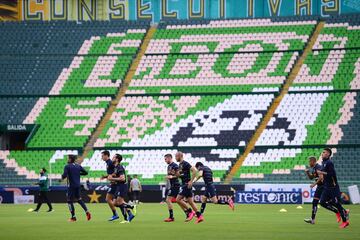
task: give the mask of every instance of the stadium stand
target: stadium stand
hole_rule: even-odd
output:
[[[47,150],[35,151],[29,150],[27,151],[0,151],[0,164],[4,165],[9,171],[8,177],[6,180],[2,178],[3,180],[3,185],[9,186],[18,185],[25,183],[25,185],[34,183],[38,178],[38,173],[39,169],[44,167],[48,170],[50,179],[60,179],[60,174],[62,173],[64,164],[66,164],[68,154],[78,154],[78,150]]]
[[[308,164],[308,157],[311,156],[318,158],[323,148],[260,148],[255,150],[247,157],[238,173],[238,176],[243,183],[265,182],[272,183],[295,183],[304,182],[304,172],[305,168]],[[339,181],[344,190],[347,185],[359,184],[358,173],[360,166],[357,161],[357,158],[359,154],[359,149],[351,147],[349,148],[337,147],[333,149],[334,154],[333,158],[337,171]]]
[[[191,22],[177,21],[169,23],[160,23],[157,31],[147,50],[146,54],[179,53],[236,52],[278,51],[289,50],[299,50],[303,49],[316,23],[316,20],[302,21],[273,21],[270,19],[255,19],[245,20],[240,19],[236,20],[205,20],[198,22],[197,21]]]
[[[308,55],[290,91],[331,90],[341,90],[360,89],[359,77],[359,64],[360,44],[358,40],[360,36],[360,22],[358,17],[349,14],[349,16],[333,17],[327,20],[316,42],[313,47],[313,52]]]
[[[113,95],[117,92],[134,56],[137,52],[146,31],[147,27],[141,24],[117,25],[111,22],[100,24],[96,23],[94,28],[87,26],[88,24],[61,23],[45,23],[38,28],[39,23],[8,24],[0,23],[0,29],[11,32],[4,42],[10,41],[9,48],[0,50],[4,54],[11,54],[0,57],[0,61],[5,67],[0,70],[0,83],[9,84],[9,89],[1,89],[0,94],[5,95],[79,95],[83,94],[106,95]],[[20,48],[33,49],[23,41],[22,34],[30,34],[29,30],[38,37],[43,31],[46,36],[38,41],[48,41],[44,43],[38,43],[48,46],[42,51],[37,50],[36,52],[29,51],[17,52]],[[68,31],[66,40],[71,42],[71,50],[58,46],[58,41],[65,41],[64,38],[58,37],[58,32],[52,29],[60,29]],[[22,33],[18,35],[12,35],[18,31]],[[87,33],[80,36],[82,32]],[[20,31],[26,29],[24,33]]]
[[[284,97],[272,118],[256,143],[256,147],[245,159],[241,167],[235,174],[234,182],[251,183],[257,182],[266,183],[297,183],[305,181],[303,171],[307,165],[309,156],[319,156],[323,146],[332,146],[334,153],[333,159],[337,167],[338,177],[343,189],[350,185],[360,184],[357,173],[360,166],[356,160],[359,153],[359,91],[359,47],[358,40],[360,32],[358,16],[331,17],[327,19],[311,51],[307,56],[299,72],[290,88],[290,93]]]
[[[2,43],[0,47],[0,52],[4,54],[32,54],[36,55],[43,54],[76,54],[86,41],[92,42],[96,40],[101,40],[98,47],[91,52],[95,54],[107,49],[103,44],[109,45],[112,41],[105,38],[109,34],[114,36],[113,40],[118,41],[124,38],[130,40],[136,40],[140,39],[143,32],[149,27],[149,21],[138,21],[134,22],[124,21],[96,21],[92,22],[88,21],[79,22],[73,21],[46,21],[42,22],[30,21],[23,21],[21,22],[0,22],[0,28],[2,32],[0,39]],[[134,53],[137,51],[136,47],[126,53]],[[134,33],[126,38],[122,33]],[[79,54],[86,54],[86,52],[79,52]]]
[[[15,98],[3,97],[5,98],[0,98],[0,105],[2,109],[1,111],[0,118],[0,123],[3,124],[22,124],[25,119],[27,115],[28,115],[39,98]]]
[[[270,104],[273,94],[263,94],[261,95],[215,95],[167,96],[152,97],[150,96],[136,97],[125,97],[118,103],[117,108],[107,125],[95,144],[95,147],[117,146],[132,147],[141,147],[160,146],[164,147],[191,146],[214,146],[218,147],[229,146],[243,146],[247,143]]]
[[[159,93],[163,94],[176,93],[188,93],[231,92],[235,93],[244,92],[278,92],[285,80],[299,55],[298,50],[303,50],[306,43],[315,26],[316,20],[300,21],[272,21],[268,19],[256,19],[254,20],[231,20],[209,21],[205,20],[186,22],[180,20],[160,23],[154,37],[150,42],[145,55],[142,59],[135,75],[129,86],[128,94],[146,94]]]
[[[352,130],[354,135],[344,135],[342,128],[343,125],[347,125],[349,121],[358,123],[359,119],[352,117],[355,115],[353,108],[360,98],[356,92],[346,92],[332,93],[323,92],[321,93],[292,93],[285,96],[277,110],[256,144],[258,146],[299,146],[327,144],[332,145],[337,145],[341,139],[349,139],[349,141],[358,141],[358,138],[354,136],[359,133],[357,128]]]
[[[344,49],[340,50],[322,50],[320,51],[316,50],[310,53],[306,59],[290,90],[293,91],[312,91],[335,90],[355,90],[360,89],[360,63],[359,59],[360,51],[359,49]]]
[[[0,180],[4,175],[8,180],[7,185],[18,185],[33,182],[40,167],[51,166],[51,178],[58,179],[68,153],[80,154],[106,112],[113,97],[122,90],[124,94],[113,106],[115,110],[106,123],[96,130],[101,130],[91,150],[83,161],[83,166],[91,170],[87,180],[100,183],[105,166],[100,160],[100,152],[105,149],[111,149],[111,153],[123,154],[127,172],[131,174],[137,174],[144,184],[157,184],[164,181],[165,165],[162,160],[165,153],[175,153],[178,147],[185,152],[185,158],[192,163],[200,161],[214,168],[216,182],[222,182],[259,127],[270,106],[288,79],[307,46],[315,28],[320,24],[314,17],[297,17],[293,18],[218,20],[174,20],[161,22],[140,60],[128,87],[120,88],[149,27],[149,22],[89,22],[0,23],[0,29],[5,33],[0,38],[6,44],[0,45],[0,63],[7,67],[0,69],[0,83],[9,87],[0,89],[0,103],[8,113],[0,116],[0,124],[13,123],[37,124],[39,129],[29,138],[26,151],[0,151],[0,162],[8,171],[0,170]],[[323,146],[331,146],[334,150],[334,160],[338,168],[339,179],[343,187],[359,182],[357,175],[360,165],[355,158],[359,155],[360,104],[359,45],[360,23],[356,17],[349,16],[342,18],[329,18],[303,62],[289,89],[289,93],[285,94],[271,119],[257,141],[255,147],[245,159],[233,178],[233,183],[297,183],[306,181],[303,173],[309,155],[319,156]],[[65,29],[70,29],[68,37],[63,38]],[[25,36],[35,36],[30,40],[23,41]]]
[[[78,147],[82,148],[105,112],[111,99],[110,97],[81,97],[65,98],[60,97],[56,98],[40,98],[33,109],[27,116],[23,123],[32,124],[38,124],[39,128],[32,137],[28,143],[28,148],[43,148],[50,147],[54,148],[58,147],[62,148],[71,147]]]
[[[28,151],[0,151],[0,164],[4,165],[8,169],[7,180],[3,183],[9,186],[21,183],[28,184],[35,181],[38,177],[37,173],[40,168],[45,167],[48,169],[49,175],[52,179],[60,179],[60,175],[63,171],[63,167],[67,160],[66,157],[69,154],[78,154],[78,150],[48,150],[34,151],[30,150]],[[119,149],[110,151],[111,154],[119,153],[123,155],[124,159],[123,163],[127,170],[128,174],[137,174],[143,184],[157,184],[164,181],[166,166],[165,162],[162,160],[164,155],[169,152],[175,155],[176,149],[144,150],[129,150]],[[232,160],[236,158],[239,153],[239,149],[222,149],[215,148],[211,149],[206,149],[184,150],[186,159],[193,164],[200,161],[210,166],[214,171],[215,181],[219,182],[224,176],[226,172],[232,164]],[[91,152],[89,158],[86,158],[82,164],[86,169],[90,170],[89,175],[84,178],[92,182],[106,182],[106,180],[100,180],[101,176],[103,176],[105,168],[104,164],[101,160],[101,150],[96,150]],[[4,172],[0,170],[0,173]]]
[[[298,56],[298,52],[262,52],[260,53],[237,53],[215,54],[148,55],[145,55],[142,59],[134,77],[129,86],[128,94],[144,94],[159,93],[163,94],[176,93],[187,93],[191,92],[196,93],[233,92],[277,92],[285,80]]]

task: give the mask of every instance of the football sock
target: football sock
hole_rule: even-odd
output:
[[[116,216],[117,214],[116,210],[112,210],[113,216]]]
[[[311,219],[314,220],[315,220],[316,215],[318,207],[318,203],[319,201],[318,199],[314,199],[312,203],[312,214]]]
[[[33,211],[38,211],[40,208],[42,204],[40,201],[37,205],[36,209]]]
[[[52,206],[50,202],[48,201],[47,200],[47,204],[49,208],[49,210],[52,210]]]
[[[127,220],[127,215],[126,210],[124,206],[124,204],[120,205],[119,207],[124,218],[124,220],[128,221]]]
[[[201,215],[201,214],[198,210],[196,213],[197,218],[198,217],[202,216]]]
[[[171,219],[175,218],[173,216],[173,209],[169,209],[169,218],[173,218]]]
[[[200,212],[203,213],[204,213],[206,207],[206,203],[202,203],[201,205],[201,209]]]
[[[75,216],[75,209],[73,203],[70,201],[68,201],[68,207],[71,214],[71,217],[74,218]]]
[[[79,200],[78,201],[79,205],[82,207],[85,212],[88,212],[87,206],[86,205],[82,199],[81,199]]]
[[[338,210],[341,216],[343,222],[346,222],[347,221],[346,216],[346,212],[345,210],[340,203],[338,199],[336,202],[336,203],[333,204]]]

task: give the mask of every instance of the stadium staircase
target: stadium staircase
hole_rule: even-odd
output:
[[[123,83],[115,97],[111,102],[109,107],[98,125],[90,138],[90,139],[84,148],[82,156],[79,158],[79,162],[82,162],[85,157],[87,157],[88,153],[93,150],[94,145],[99,136],[103,131],[107,123],[110,119],[113,113],[116,109],[116,107],[120,100],[125,94],[138,66],[141,59],[144,55],[146,51],[148,45],[154,34],[156,30],[156,26],[153,24],[147,32],[141,45],[138,53],[132,63],[126,75]]]
[[[225,183],[231,183],[233,177],[238,171],[241,167],[244,161],[248,155],[255,147],[255,145],[259,138],[262,133],[273,116],[280,103],[289,90],[289,88],[298,74],[305,59],[309,52],[311,52],[313,47],[317,40],[320,33],[323,28],[325,23],[322,21],[318,22],[314,31],[306,47],[301,55],[298,59],[286,80],[281,90],[279,95],[275,98],[259,126],[252,137],[249,142],[246,146],[244,151],[239,158],[232,167],[229,172],[225,179]]]

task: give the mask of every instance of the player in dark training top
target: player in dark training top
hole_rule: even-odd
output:
[[[338,184],[337,177],[334,165],[330,158],[332,154],[332,150],[329,148],[325,148],[322,153],[322,170],[317,170],[317,172],[323,179],[324,189],[321,196],[320,201],[321,206],[331,211],[332,208],[335,208],[337,211],[338,221],[339,223],[339,214],[342,221],[340,228],[346,228],[349,224],[349,212],[344,209],[341,204],[341,200],[340,188]]]
[[[120,154],[115,154],[113,158],[113,162],[115,167],[114,169],[114,173],[113,174],[108,176],[108,180],[113,182],[116,186],[116,190],[115,194],[116,198],[116,206],[119,207],[124,218],[124,219],[121,223],[130,223],[135,216],[136,212],[136,206],[132,206],[126,203],[124,199],[127,195],[128,191],[128,187],[126,183],[126,175],[125,168],[121,165],[122,157]],[[130,210],[130,209],[134,209],[134,215]]]
[[[114,202],[116,197],[115,196],[117,186],[115,182],[113,182],[115,181],[111,182],[106,195],[106,200],[111,210],[113,215],[109,220],[110,221],[112,221],[118,219],[119,217],[116,211],[116,206],[115,208]],[[114,172],[115,167],[113,162],[110,158],[110,152],[106,150],[102,152],[101,155],[102,160],[106,163],[106,173],[108,173],[101,178],[103,179],[107,179],[108,177],[109,176],[113,174]]]
[[[166,154],[164,157],[165,161],[168,165],[167,170],[167,174],[166,178],[170,183],[170,188],[167,193],[166,201],[168,208],[169,214],[169,218],[168,218],[163,221],[168,222],[172,222],[174,221],[173,208],[173,204],[171,204],[175,201],[176,203],[176,198],[179,192],[180,185],[178,177],[178,173],[179,169],[178,165],[174,162],[171,154]]]
[[[69,220],[70,222],[74,222],[77,220],[75,214],[74,202],[77,201],[83,209],[85,211],[88,222],[91,218],[91,215],[86,206],[80,195],[80,176],[82,175],[86,175],[88,174],[82,166],[74,162],[76,161],[76,155],[69,155],[68,158],[68,164],[64,167],[64,171],[62,175],[62,179],[67,179],[68,188],[67,193],[67,201],[69,209],[71,213],[71,217]]]
[[[198,217],[195,223],[201,223],[204,219],[202,215],[198,210],[194,201],[193,196],[192,187],[192,183],[196,176],[197,171],[195,167],[191,166],[190,163],[186,162],[183,158],[183,152],[177,152],[175,156],[177,162],[179,162],[179,170],[177,176],[181,178],[182,182],[179,193],[176,199],[177,202],[181,208],[186,210],[184,211],[187,216],[185,221],[188,222],[192,220],[195,215]],[[191,208],[185,203],[184,199],[186,199],[189,204]]]
[[[321,165],[317,163],[317,159],[316,158],[312,156],[313,157],[309,157],[309,166],[310,168],[305,170],[305,172],[307,176],[310,180],[315,180],[315,182],[309,186],[312,188],[316,186],[317,186],[313,199],[312,204],[312,213],[311,218],[305,219],[304,220],[306,223],[315,224],[315,219],[318,208],[318,204],[324,188],[322,180],[324,180],[323,179],[319,177],[317,171],[322,169]],[[338,212],[337,211],[336,208],[334,211]]]
[[[201,178],[203,178],[205,185],[205,190],[202,195],[201,200],[202,203],[201,208],[201,213],[203,214],[205,210],[206,206],[207,199],[210,198],[213,203],[216,204],[229,205],[230,209],[234,210],[234,204],[232,199],[230,198],[226,201],[221,200],[217,198],[215,186],[213,184],[213,174],[211,169],[200,162],[197,162],[195,166],[198,171],[197,177],[194,179],[193,184]]]

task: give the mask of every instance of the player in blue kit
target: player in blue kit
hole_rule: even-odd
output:
[[[69,155],[68,158],[68,164],[64,167],[64,171],[62,175],[62,180],[67,179],[68,190],[67,191],[67,200],[69,209],[71,214],[71,218],[69,220],[70,222],[74,222],[77,220],[75,214],[74,201],[78,202],[85,212],[88,222],[91,218],[91,215],[86,206],[80,195],[80,176],[82,175],[86,175],[88,174],[86,170],[80,165],[75,162],[76,160],[76,156],[74,155]]]
[[[322,170],[317,170],[317,173],[323,178],[324,188],[321,196],[320,201],[321,206],[330,210],[331,206],[332,207],[336,208],[341,218],[342,224],[338,227],[342,228],[346,228],[349,224],[349,212],[344,209],[341,204],[341,199],[340,188],[338,184],[337,177],[334,165],[330,158],[332,154],[332,150],[329,148],[325,148],[322,153]]]
[[[106,195],[106,200],[111,210],[113,215],[109,220],[110,221],[112,221],[118,219],[119,217],[116,211],[116,206],[115,208],[114,202],[116,197],[115,196],[117,186],[115,182],[111,182],[110,180],[110,185],[108,189],[108,191]],[[115,167],[113,162],[110,158],[110,152],[106,150],[101,153],[102,160],[106,163],[106,171],[107,175],[105,175],[101,178],[103,179],[107,179],[108,177],[109,176],[113,174],[114,172]]]
[[[309,186],[312,188],[316,186],[317,186],[313,199],[312,204],[312,211],[311,218],[305,219],[303,220],[307,223],[311,224],[315,224],[315,219],[318,208],[318,204],[319,202],[324,188],[323,183],[323,179],[319,177],[319,175],[317,171],[322,169],[321,165],[317,163],[317,159],[316,158],[312,156],[313,157],[309,157],[309,166],[310,168],[305,170],[305,172],[307,176],[310,180],[315,180],[315,182]],[[337,213],[337,209],[333,208],[332,208],[328,210],[330,210],[336,213]]]
[[[115,154],[113,158],[114,167],[114,172],[113,174],[108,176],[108,180],[113,182],[116,186],[116,190],[115,194],[116,198],[116,204],[120,209],[124,219],[121,223],[128,223],[132,221],[135,216],[136,212],[136,206],[132,206],[126,203],[124,199],[127,195],[128,191],[128,188],[126,182],[126,177],[125,168],[121,165],[122,157],[120,154]],[[134,209],[134,215],[130,210],[130,209]]]
[[[194,179],[193,184],[201,178],[203,178],[205,185],[205,190],[201,198],[202,205],[201,206],[201,214],[203,214],[205,210],[207,200],[209,197],[214,204],[228,205],[232,211],[233,209],[234,211],[234,204],[232,199],[230,198],[226,201],[221,200],[217,198],[216,190],[214,185],[213,184],[213,174],[211,169],[200,162],[197,162],[195,166],[198,171],[197,177]]]
[[[205,220],[202,215],[198,210],[194,201],[193,196],[192,185],[193,181],[196,177],[197,170],[189,163],[184,160],[182,152],[177,152],[175,156],[177,162],[179,162],[179,170],[177,176],[181,178],[182,182],[179,193],[176,200],[179,205],[184,211],[187,216],[185,221],[188,222],[192,220],[195,215],[198,217],[195,223],[199,223]],[[184,199],[186,199],[189,204],[191,208],[185,203]]]
[[[165,219],[164,222],[173,222],[174,220],[173,209],[173,205],[174,199],[176,202],[176,198],[179,192],[180,185],[178,177],[178,173],[179,169],[178,165],[174,162],[173,163],[172,155],[167,153],[164,157],[165,161],[168,165],[167,170],[167,174],[166,178],[170,183],[170,188],[167,192],[166,202],[168,207],[169,214],[169,218]]]

